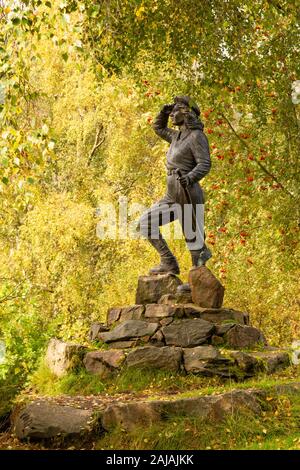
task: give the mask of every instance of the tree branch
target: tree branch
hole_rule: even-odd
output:
[[[18,294],[14,295],[13,295],[17,290],[25,281],[24,280],[20,282],[10,293],[6,295],[1,298],[0,299],[0,303],[4,303],[6,301],[11,300],[22,296]]]
[[[130,182],[126,185],[119,185],[122,187],[119,187],[114,190],[114,194],[121,192],[127,195],[128,193],[134,185],[138,180],[140,176],[138,176],[135,178]]]
[[[287,194],[293,198],[295,198],[295,196],[286,188],[285,188],[275,175],[272,174],[258,159],[254,157],[254,162],[259,166],[262,171],[266,174],[281,187],[281,189],[287,193]],[[235,135],[240,141],[248,150],[250,150],[250,146],[248,144],[244,139],[240,137],[236,131],[227,117],[222,113],[220,113],[223,118],[224,118]]]
[[[100,139],[100,135],[103,130],[103,125],[99,125],[101,126],[97,129],[94,143],[93,147],[88,158],[88,163],[90,163],[96,151],[103,143],[105,139],[105,137],[102,137],[102,139]]]
[[[268,0],[268,3],[276,9],[280,14],[284,14],[286,13],[285,11],[279,3],[276,3],[272,0]]]

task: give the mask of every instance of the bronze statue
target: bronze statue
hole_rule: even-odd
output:
[[[139,219],[139,226],[141,234],[150,242],[160,255],[160,264],[150,269],[149,274],[157,274],[170,272],[176,274],[180,273],[178,262],[168,246],[159,229],[160,226],[178,219],[181,225],[188,248],[191,254],[192,267],[202,266],[213,255],[205,244],[204,219],[204,194],[199,181],[207,175],[211,167],[210,153],[208,140],[203,131],[204,126],[199,118],[200,114],[199,106],[188,96],[176,96],[173,104],[164,105],[154,121],[153,126],[155,133],[171,144],[167,153],[166,167],[167,171],[167,190],[164,196],[146,211]],[[179,130],[167,128],[169,116],[175,126],[179,126]],[[184,284],[183,289],[189,290],[189,284]]]

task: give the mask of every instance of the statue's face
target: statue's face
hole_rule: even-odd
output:
[[[170,115],[172,122],[175,125],[181,126],[184,122],[184,118],[185,114],[189,112],[189,107],[183,104],[179,103],[177,103],[174,107]]]

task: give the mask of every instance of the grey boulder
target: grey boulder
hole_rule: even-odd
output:
[[[84,434],[90,434],[97,427],[98,423],[94,418],[94,414],[93,410],[78,409],[70,406],[62,406],[41,401],[39,401],[28,404],[15,418],[14,423],[14,430],[17,437],[22,440],[27,438],[36,439],[45,439],[57,437],[70,438],[77,437]]]
[[[266,340],[264,336],[260,330],[254,327],[243,325],[236,325],[226,333],[224,337],[227,344],[231,347],[236,349],[251,348],[259,345],[266,345]]]
[[[160,275],[144,276],[139,276],[138,280],[138,284],[136,294],[136,304],[144,304],[157,303],[162,296],[166,294],[175,294],[178,286],[182,284],[182,282],[176,275],[172,274],[158,274]]]
[[[191,347],[199,345],[206,342],[211,336],[214,330],[214,325],[211,323],[201,319],[185,319],[181,320],[177,320],[173,321],[171,325],[163,326],[161,329],[165,339],[166,345],[173,345],[183,347]]]
[[[128,320],[123,322],[110,331],[100,334],[99,337],[103,342],[109,343],[115,341],[119,341],[128,340],[132,338],[137,338],[145,336],[151,336],[155,333],[159,326],[158,323],[151,323],[146,321],[140,320]]]
[[[150,346],[146,346],[137,349],[133,351],[128,354],[125,362],[128,367],[150,368],[170,370],[173,371],[177,371],[180,369],[180,365],[182,356],[182,352],[181,348],[164,346],[160,347]]]
[[[45,357],[45,363],[49,368],[56,376],[61,377],[82,363],[83,356],[87,348],[85,346],[71,343],[67,343],[56,338],[52,338],[49,343],[47,349]]]
[[[87,371],[95,375],[103,377],[109,376],[113,371],[120,368],[125,359],[125,354],[120,350],[105,350],[101,351],[95,351],[87,353],[83,361],[85,367]]]

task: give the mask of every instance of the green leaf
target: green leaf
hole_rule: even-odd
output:
[[[15,25],[17,25],[21,23],[21,19],[17,17],[16,17],[12,19],[12,23]]]

